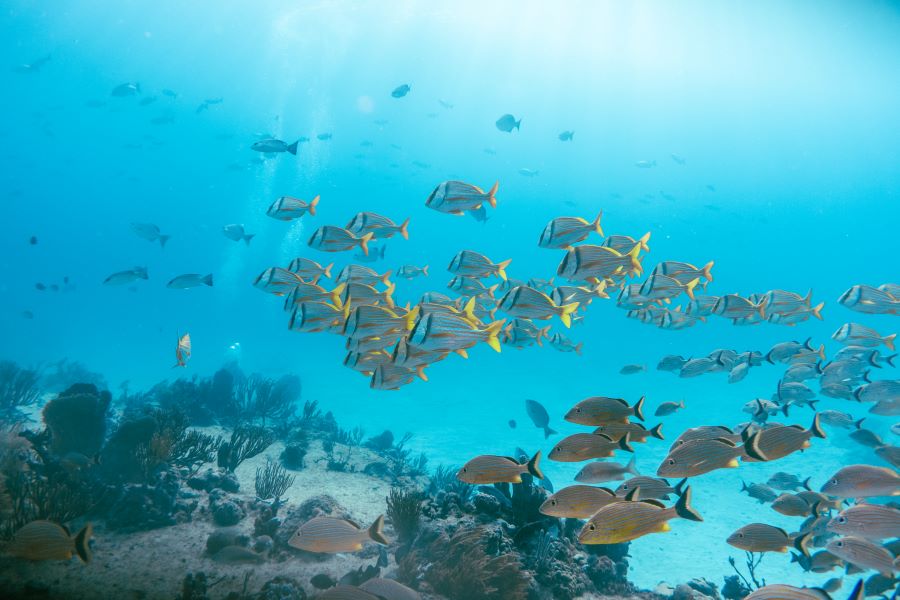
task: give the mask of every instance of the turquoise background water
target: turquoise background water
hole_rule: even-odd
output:
[[[900,9],[893,2],[632,2],[428,2],[11,2],[0,13],[4,68],[0,70],[0,182],[4,225],[0,243],[0,355],[28,365],[68,357],[103,373],[113,386],[127,379],[134,390],[177,375],[210,374],[232,355],[228,346],[240,342],[242,368],[274,375],[292,371],[303,378],[305,396],[334,411],[342,425],[415,433],[413,444],[439,462],[459,463],[476,454],[551,448],[524,415],[524,398],[541,400],[563,434],[580,430],[560,419],[571,404],[588,395],[648,396],[649,414],[659,402],[684,398],[689,407],[664,424],[669,440],[689,425],[738,423],[743,402],[772,394],[783,368],[765,365],[730,387],[721,373],[686,381],[652,369],[663,354],[703,355],[719,347],[765,351],[775,342],[812,336],[817,345],[848,319],[891,333],[897,318],[856,315],[835,303],[851,284],[900,280],[897,191],[900,180]],[[480,251],[496,261],[511,258],[510,277],[552,277],[562,253],[536,247],[546,221],[564,214],[591,218],[601,209],[607,234],[652,235],[646,269],[665,259],[716,264],[710,294],[795,290],[826,302],[825,320],[788,328],[768,324],[737,328],[718,317],[687,331],[663,331],[626,318],[612,301],[593,303],[582,326],[565,333],[586,346],[582,357],[543,348],[472,351],[468,361],[454,356],[428,369],[429,379],[390,393],[369,390],[368,379],[344,368],[342,338],[288,332],[280,300],[251,288],[257,273],[301,255],[341,266],[353,258],[309,250],[305,241],[320,224],[343,225],[361,209],[410,220],[410,240],[391,239],[379,271],[409,263],[430,265],[430,278],[398,282],[397,300],[414,302],[426,290],[446,291],[446,266],[460,249]],[[705,523],[673,522],[673,533],[645,538],[632,546],[633,580],[642,585],[727,573],[725,536],[750,520],[800,525],[739,494],[740,480],[763,481],[777,469],[812,475],[816,484],[843,461],[876,459],[840,434],[784,461],[707,475],[694,481],[696,503]],[[499,204],[486,224],[432,212],[423,203],[436,184],[452,177],[486,187],[499,180]],[[281,194],[307,198],[321,194],[318,216],[287,224],[264,216],[267,206]],[[249,145],[263,132],[288,140],[309,136],[296,158],[283,154],[258,166]],[[787,568],[788,558],[775,555],[762,563],[767,577],[811,584],[826,579]],[[101,285],[106,275],[143,265],[151,276],[131,290]],[[171,371],[176,332],[191,332],[195,353],[187,371]],[[215,287],[182,291],[164,287],[171,276],[213,272]],[[172,238],[165,250],[132,234],[130,222],[153,222]],[[652,474],[669,441],[638,448],[638,466]],[[224,238],[221,227],[239,222],[256,235],[249,247]],[[545,465],[557,488],[570,482],[579,465]],[[505,112],[522,119],[521,131],[500,133],[493,122]],[[126,81],[141,82],[142,95],[112,98],[109,90]],[[18,73],[12,68],[50,53],[52,59],[37,73]],[[821,406],[863,415],[865,407],[826,398]],[[624,378],[617,372],[626,363],[646,363],[652,371]],[[59,283],[66,275],[73,290],[37,292],[35,282]],[[393,99],[389,92],[405,82],[413,87],[407,98]],[[206,98],[224,99],[199,114],[195,109]],[[886,434],[891,419],[874,418],[876,430]],[[562,130],[575,130],[572,143],[556,139]],[[813,413],[801,410],[796,418],[806,426]],[[635,168],[641,160],[656,161],[654,169]]]

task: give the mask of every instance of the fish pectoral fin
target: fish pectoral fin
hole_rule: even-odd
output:
[[[725,466],[728,468],[736,468],[740,465],[739,464],[736,458],[733,458],[728,461]]]
[[[664,522],[660,527],[660,532],[668,532],[672,529],[668,522]]]

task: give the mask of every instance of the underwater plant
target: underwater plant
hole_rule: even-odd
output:
[[[386,498],[386,514],[398,536],[398,540],[402,543],[410,541],[414,538],[419,528],[422,509],[422,495],[416,490],[406,490],[398,488],[392,488]]]
[[[277,462],[267,457],[266,463],[265,467],[258,467],[256,471],[255,480],[255,488],[257,497],[261,500],[266,500],[273,499],[272,506],[277,507],[280,503],[281,497],[295,481],[295,476],[288,474],[285,469]]]
[[[460,502],[464,504],[470,500],[474,492],[474,486],[459,480],[456,476],[457,468],[443,465],[439,465],[432,474],[428,490],[429,494],[435,495],[440,491],[456,494],[459,498]]]
[[[318,400],[308,400],[304,402],[301,415],[301,423],[308,424],[317,419],[321,416],[321,410],[318,409]]]
[[[240,425],[233,430],[229,441],[221,444],[218,449],[218,466],[232,472],[245,460],[256,456],[262,452],[275,441],[274,436],[271,431],[263,427],[248,425]]]
[[[39,386],[40,376],[38,371],[21,368],[12,361],[0,361],[0,415],[4,421],[12,423],[22,419],[20,408],[34,404],[40,396],[41,392]]]
[[[757,577],[756,572],[765,554],[746,551],[746,561],[747,575],[745,576],[737,567],[735,558],[730,556],[728,560],[729,564],[734,570],[736,574],[741,580],[746,588],[751,591],[766,586],[766,581],[763,577],[760,581]]]

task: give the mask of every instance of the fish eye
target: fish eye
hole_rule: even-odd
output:
[[[557,505],[557,501],[554,499],[555,500],[551,500],[551,504],[552,506],[556,506]]]
[[[671,459],[671,458],[667,461],[669,465],[675,465],[675,459]]]
[[[580,413],[581,411],[581,409],[579,408],[577,408],[575,409],[576,413]]]
[[[841,548],[844,546],[844,542],[842,541],[836,541],[835,544],[837,547]]]
[[[593,531],[596,529],[595,525],[594,524],[590,524],[589,527],[590,530]]]
[[[832,479],[831,482],[832,485],[836,485],[838,484],[838,480],[835,478],[836,479]]]
[[[846,523],[846,517],[840,516],[836,520],[840,523]]]
[[[559,446],[554,449],[555,452],[561,452],[561,446]]]
[[[744,536],[744,534],[743,533],[739,533],[738,536],[739,538],[743,538]]]
[[[462,467],[464,468],[462,469],[464,473],[467,472],[467,468],[466,467]]]

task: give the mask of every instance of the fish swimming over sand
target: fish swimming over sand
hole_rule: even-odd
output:
[[[623,502],[624,498],[617,497],[613,491],[607,488],[584,485],[573,485],[564,488],[553,494],[543,502],[539,509],[542,514],[563,518],[588,519],[604,506],[617,502]]]
[[[602,483],[624,479],[626,474],[640,475],[636,468],[634,456],[625,466],[619,463],[602,461],[597,461],[589,463],[582,468],[575,476],[575,481],[583,483]]]
[[[846,508],[828,522],[827,530],[840,535],[858,537],[876,541],[900,537],[900,509],[880,504],[862,503]]]
[[[577,403],[574,407],[567,412],[564,419],[570,422],[583,425],[597,426],[612,423],[628,423],[631,416],[644,420],[643,411],[644,397],[640,398],[632,407],[624,399],[604,397],[591,397]]]
[[[842,498],[864,498],[882,496],[900,496],[900,476],[892,469],[861,464],[856,464],[843,467],[836,472],[821,488],[821,493]]]
[[[808,556],[809,553],[806,546],[809,537],[807,533],[796,536],[792,536],[783,529],[762,523],[753,523],[742,527],[731,534],[726,540],[728,544],[740,549],[750,552],[785,552],[792,546],[798,549],[804,555]]]
[[[590,459],[611,457],[616,450],[634,451],[630,444],[629,436],[627,434],[619,440],[614,440],[605,434],[583,433],[577,433],[566,437],[556,444],[547,456],[551,460],[561,462],[579,462]]]
[[[93,557],[89,546],[93,531],[92,525],[88,523],[74,536],[64,527],[56,523],[45,520],[36,520],[25,525],[15,532],[13,539],[7,547],[7,552],[12,556],[33,561],[56,560],[70,560],[73,555],[77,555],[83,563],[89,563]]]
[[[827,551],[842,559],[846,562],[862,569],[872,569],[887,577],[893,577],[893,573],[898,570],[900,559],[895,559],[892,553],[884,547],[866,539],[850,536],[831,540],[826,547]]]
[[[525,404],[526,412],[536,427],[543,430],[546,440],[550,435],[558,433],[549,426],[549,414],[542,404],[535,400],[526,399]]]
[[[721,438],[712,439],[694,439],[686,441],[672,450],[663,461],[657,471],[657,475],[661,477],[692,477],[704,474],[717,469],[738,467],[738,457],[749,456],[756,456],[765,461],[765,457],[753,443],[749,441],[743,446],[738,446],[730,440]]]

